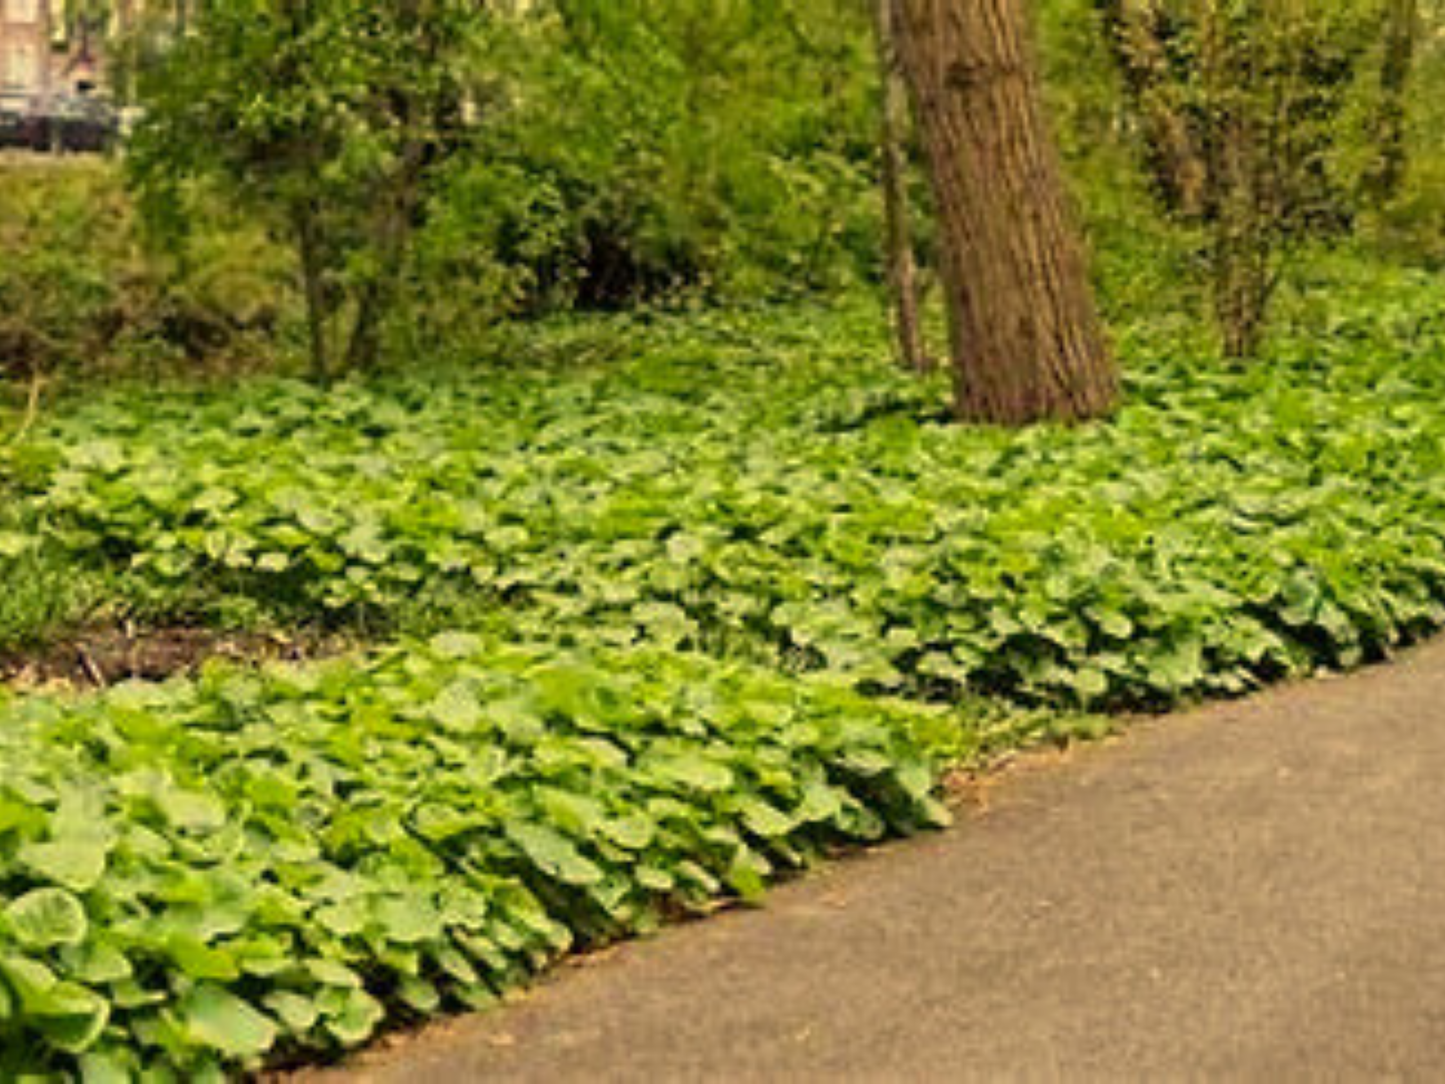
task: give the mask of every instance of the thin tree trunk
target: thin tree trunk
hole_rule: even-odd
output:
[[[426,169],[446,150],[445,137],[460,110],[459,96],[454,110],[445,101],[435,104],[427,126],[430,136],[419,134],[425,104],[407,86],[378,87],[380,105],[400,130],[416,133],[405,140],[395,169],[380,191],[369,235],[378,266],[359,294],[353,328],[346,353],[346,367],[352,371],[373,367],[379,359],[384,322],[396,303],[412,238],[422,221]],[[421,67],[437,64],[439,44],[429,29],[420,0],[404,0],[401,6],[407,23],[419,30],[414,58]]]
[[[306,309],[309,338],[310,370],[312,379],[324,382],[330,378],[330,362],[327,329],[328,317],[321,245],[314,212],[302,205],[293,210],[293,227],[296,234]]]
[[[1387,0],[1382,61],[1380,73],[1380,101],[1375,123],[1375,140],[1379,153],[1365,180],[1366,193],[1378,204],[1384,204],[1398,194],[1407,170],[1408,158],[1406,143],[1409,85],[1413,69],[1419,31],[1419,15],[1418,0]]]
[[[426,148],[418,141],[412,141],[405,150],[396,176],[382,198],[372,235],[379,266],[358,296],[355,320],[346,355],[346,368],[351,371],[373,368],[379,358],[383,324],[395,302],[411,234],[415,226]]]
[[[1266,146],[1266,136],[1251,106],[1264,89],[1251,83],[1250,73],[1258,67],[1257,43],[1232,37],[1220,0],[1205,0],[1200,28],[1200,72],[1208,121],[1203,141],[1210,180],[1209,260],[1213,303],[1225,357],[1239,361],[1256,355],[1262,342],[1272,287],[1271,281],[1277,240],[1272,233],[1276,209],[1270,206],[1269,190],[1277,187],[1271,172],[1280,166]],[[1269,126],[1281,129],[1283,120],[1276,120]],[[1272,93],[1285,94],[1283,87],[1274,86]]]
[[[900,361],[904,367],[920,373],[932,371],[933,364],[925,346],[920,317],[920,294],[913,242],[910,202],[907,187],[907,161],[904,142],[908,128],[907,92],[900,73],[893,26],[891,0],[874,0],[875,29],[882,103],[881,154],[886,236],[886,264],[894,329]]]
[[[1166,14],[1159,0],[1098,0],[1114,60],[1123,80],[1125,91],[1140,125],[1145,157],[1159,195],[1168,211],[1186,218],[1196,218],[1204,211],[1207,177],[1196,136],[1175,95],[1166,42]]]
[[[1045,122],[1025,0],[893,0],[900,59],[913,92],[940,217],[942,276],[946,292],[956,383],[956,412],[965,420],[1016,425],[1045,420],[1080,420],[1109,412],[1118,398],[1118,374],[1097,316],[1082,245],[1070,211],[1058,151]]]
[[[356,312],[346,353],[345,370],[350,373],[374,368],[380,356],[382,321],[394,292],[392,286],[395,277],[388,270],[366,284],[359,293],[356,303]]]

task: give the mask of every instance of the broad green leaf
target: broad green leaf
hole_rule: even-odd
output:
[[[163,814],[175,827],[196,831],[215,831],[226,824],[226,811],[222,802],[213,795],[166,785],[157,788],[155,799]]]
[[[89,926],[83,906],[77,898],[69,892],[61,889],[49,888],[34,890],[12,901],[3,912],[5,926],[13,937],[23,946],[35,949],[46,949],[66,945],[78,945],[85,939]]]
[[[381,1004],[361,989],[334,991],[341,997],[336,1012],[328,1012],[325,1021],[325,1027],[343,1046],[352,1047],[359,1046],[370,1038],[385,1016],[385,1011]]]
[[[79,1055],[90,1049],[102,1035],[110,1019],[110,1004],[104,997],[84,988],[61,983],[49,996],[56,1004],[56,1011],[45,1016],[38,1024],[38,1029],[48,1042],[61,1051],[70,1055]]]
[[[276,1024],[245,1001],[221,987],[203,982],[194,988],[180,1000],[177,1010],[186,1034],[191,1041],[234,1058],[251,1058],[264,1054],[272,1048],[277,1038]]]
[[[75,892],[87,892],[98,884],[104,874],[110,847],[103,839],[77,836],[59,839],[51,842],[29,843],[20,848],[17,855],[20,861],[36,875]]]
[[[0,531],[0,558],[17,558],[34,548],[35,541],[27,536],[12,532]]]
[[[603,872],[592,862],[583,856],[570,840],[551,829],[541,825],[524,822],[513,822],[506,825],[506,834],[539,869],[565,883],[580,886],[595,885],[603,879]]]
[[[403,896],[387,896],[376,901],[372,909],[376,922],[385,936],[390,940],[404,944],[415,944],[438,939],[442,933],[442,921],[434,900],[414,893]]]
[[[728,790],[734,785],[734,775],[728,767],[702,753],[688,750],[661,754],[648,758],[641,766],[644,771],[696,791],[710,793]]]
[[[81,1084],[132,1084],[134,1076],[127,1062],[114,1053],[105,1053],[89,1052],[80,1059]]]
[[[432,702],[426,711],[428,715],[450,731],[466,731],[475,727],[483,717],[482,708],[469,684],[459,681],[447,686]]]
[[[303,1033],[308,1031],[318,1022],[320,1011],[313,1001],[299,994],[290,991],[280,990],[267,995],[264,1001],[265,1007],[293,1033]]]

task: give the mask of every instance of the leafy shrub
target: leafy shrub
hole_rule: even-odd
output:
[[[633,0],[565,0],[494,32],[488,64],[498,86],[483,106],[477,145],[448,171],[447,189],[421,235],[409,301],[412,318],[436,331],[496,313],[619,308],[685,291],[715,298],[774,296],[851,282],[876,272],[881,233],[875,183],[874,70],[866,11],[813,0],[786,5],[685,0],[662,7]]]
[[[0,295],[6,299],[0,325],[0,376],[16,377],[107,349],[145,303],[145,271],[123,224],[128,211],[125,200],[103,169],[11,167],[0,170],[0,244],[7,256],[0,264]],[[98,224],[108,219],[121,219],[121,230],[105,231]]]
[[[153,60],[141,66],[140,91],[145,108],[127,151],[128,174],[140,194],[158,233],[191,225],[170,207],[176,190],[201,177],[232,207],[262,227],[293,254],[306,316],[311,374],[322,379],[349,368],[369,368],[378,359],[383,329],[395,309],[414,230],[432,206],[434,169],[469,141],[464,115],[477,41],[496,15],[487,4],[433,0],[423,19],[411,5],[330,0],[304,5],[256,2],[242,10],[220,5],[199,7]]]
[[[1378,249],[1397,259],[1407,259],[1438,272],[1445,264],[1445,142],[1445,51],[1436,46],[1424,48],[1415,74],[1417,91],[1411,104],[1409,138],[1406,144],[1409,155],[1405,176],[1394,198],[1365,218],[1363,236]]]
[[[110,162],[69,160],[50,164],[5,164],[0,170],[0,295],[6,302],[0,316],[0,381],[62,370],[111,371],[140,363],[147,367],[194,368],[199,362],[213,368],[255,357],[258,338],[274,331],[284,314],[284,274],[264,236],[237,227],[195,193],[182,193],[196,222],[193,258],[179,263],[147,248],[131,204]]]
[[[932,797],[937,767],[917,736],[940,725],[918,709],[867,702],[841,690],[687,656],[612,652],[597,656],[505,648],[455,633],[318,669],[212,670],[196,683],[123,687],[96,699],[0,701],[0,1077],[79,1070],[86,1080],[118,1079],[143,1066],[162,1079],[211,1080],[223,1069],[358,1045],[387,1020],[413,1020],[449,1008],[482,1006],[529,978],[566,948],[636,931],[725,895],[754,899],[770,879],[839,844],[937,824],[947,815]]]

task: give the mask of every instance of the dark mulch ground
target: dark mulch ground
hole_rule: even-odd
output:
[[[102,688],[128,680],[160,681],[173,676],[194,673],[206,660],[221,659],[252,663],[261,661],[309,659],[337,654],[345,645],[323,638],[297,638],[255,633],[231,633],[212,629],[183,627],[155,629],[104,627],[84,630],[44,648],[0,656],[0,682],[25,689],[56,684],[80,688]]]

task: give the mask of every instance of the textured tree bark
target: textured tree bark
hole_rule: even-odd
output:
[[[939,211],[942,277],[946,293],[956,384],[956,413],[965,420],[1015,426],[1045,420],[1081,420],[1108,413],[1118,399],[1118,373],[1098,319],[1081,242],[1070,213],[1059,154],[1045,123],[1025,0],[893,0],[900,59],[913,93]]]
[[[893,24],[891,0],[874,0],[875,31],[882,102],[881,154],[886,236],[886,262],[895,336],[901,365],[916,372],[929,372],[934,368],[924,342],[920,317],[918,273],[913,245],[911,211],[907,188],[907,163],[904,140],[908,127],[908,102],[899,67]]]

